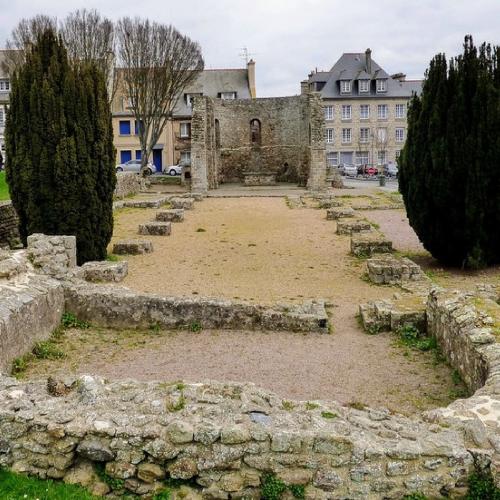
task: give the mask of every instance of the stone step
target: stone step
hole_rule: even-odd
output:
[[[420,267],[416,263],[409,259],[404,257],[398,257],[391,254],[382,255],[368,259],[366,263],[368,276],[371,282],[378,284],[399,285],[407,281],[419,281],[428,280]]]
[[[195,199],[190,197],[174,197],[169,200],[170,204],[173,209],[179,209],[190,210],[194,208]]]
[[[156,220],[164,222],[184,222],[184,209],[170,209],[168,210],[163,210],[156,213]]]
[[[158,198],[152,199],[125,200],[123,203],[123,207],[130,208],[159,208],[169,202],[169,198],[166,196]]]
[[[353,219],[349,220],[337,220],[337,226],[336,233],[340,235],[351,235],[354,233],[359,233],[365,231],[371,231],[372,227],[370,223],[366,221],[357,219]]]
[[[120,282],[128,275],[128,265],[127,261],[112,262],[110,261],[92,261],[85,263],[82,267],[83,273],[83,277],[86,281],[95,282]]]
[[[358,257],[369,257],[375,253],[391,253],[393,249],[392,246],[392,241],[388,239],[380,233],[376,232],[363,232],[359,233],[356,233],[351,236],[351,253]]]
[[[153,246],[151,241],[147,240],[133,239],[127,240],[121,240],[114,243],[113,248],[113,253],[117,255],[135,255],[153,252]]]
[[[343,218],[354,217],[355,215],[355,211],[350,207],[333,207],[328,209],[327,210],[327,214],[326,216],[327,220],[337,220]]]
[[[139,225],[138,234],[145,235],[166,236],[171,234],[171,222],[154,221],[146,223]]]

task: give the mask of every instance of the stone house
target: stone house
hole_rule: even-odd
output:
[[[399,73],[391,76],[372,59],[371,49],[367,49],[364,53],[344,53],[329,71],[315,71],[310,73],[307,80],[301,81],[301,93],[315,91],[320,93],[323,101],[325,121],[325,141],[328,166],[335,167],[345,164],[366,165],[385,165],[391,162],[396,162],[406,138],[407,124],[407,109],[408,103],[414,93],[421,93],[422,80],[406,80],[406,75]]]
[[[174,109],[172,119],[168,121],[161,135],[160,139],[153,150],[152,162],[159,172],[168,165],[173,165],[181,162],[187,165],[191,164],[191,132],[192,104],[195,97],[206,96],[223,100],[246,99],[252,99],[256,97],[255,77],[255,61],[249,60],[246,68],[238,69],[210,69],[202,71],[196,80],[185,89],[179,98]],[[123,88],[119,87],[112,104],[114,142],[117,152],[117,163],[140,158],[141,153],[136,123],[128,103],[128,99]]]

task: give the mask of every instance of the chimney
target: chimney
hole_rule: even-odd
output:
[[[301,94],[307,94],[309,91],[309,82],[308,80],[304,80],[300,82],[301,88]]]
[[[401,82],[404,82],[406,78],[406,74],[405,74],[401,72],[391,75],[391,78],[398,80]]]
[[[365,52],[366,62],[366,71],[370,76],[372,72],[371,50],[370,48],[367,48]]]
[[[256,91],[255,70],[255,61],[252,59],[250,59],[247,64],[247,72],[248,82],[250,95],[251,99],[256,98]]]

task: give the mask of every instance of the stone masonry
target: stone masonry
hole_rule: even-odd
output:
[[[0,202],[0,247],[11,247],[18,246],[20,242],[20,237],[18,228],[19,222],[18,216],[11,202],[9,200],[4,202]]]

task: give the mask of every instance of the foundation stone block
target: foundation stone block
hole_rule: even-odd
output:
[[[327,220],[337,220],[343,218],[355,217],[355,211],[350,207],[333,207],[328,209],[327,210],[327,217],[326,215]]]
[[[337,225],[336,233],[340,235],[351,235],[354,233],[367,232],[371,231],[372,227],[370,223],[366,221],[355,219],[348,220],[338,220]]]
[[[117,242],[113,245],[113,253],[117,255],[135,255],[153,252],[153,247],[152,242],[148,240],[131,239],[129,240],[121,240]]]
[[[195,199],[193,198],[186,198],[176,197],[170,199],[170,205],[175,209],[179,209],[190,210],[194,208]]]
[[[128,263],[124,261],[115,262],[101,261],[86,262],[82,267],[83,273],[83,277],[86,281],[97,282],[121,282],[128,275]]]
[[[156,213],[156,220],[163,222],[184,222],[184,209],[170,209],[168,210],[163,210]]]
[[[353,234],[351,238],[351,253],[357,257],[370,256],[375,253],[388,253],[392,252],[392,241],[388,240],[386,237],[379,233],[373,232],[368,233],[361,233]]]
[[[154,222],[149,222],[144,224],[140,224],[138,229],[138,233],[142,235],[167,236],[171,234],[171,222],[152,221]]]

